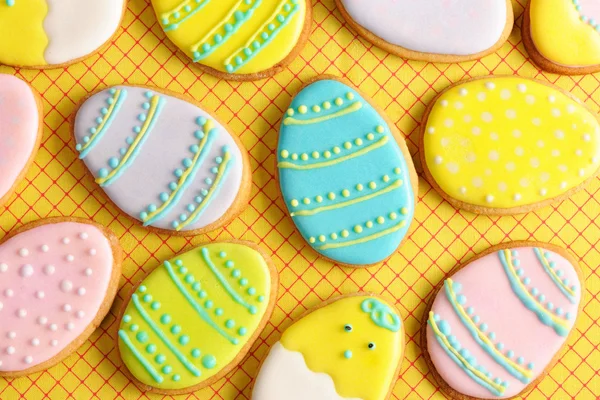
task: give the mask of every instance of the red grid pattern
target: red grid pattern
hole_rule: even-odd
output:
[[[343,21],[332,0],[313,0],[315,21],[308,44],[289,69],[274,78],[254,83],[223,82],[200,72],[166,38],[154,16],[149,0],[131,0],[118,37],[107,50],[67,69],[40,71],[17,70],[0,65],[0,72],[14,74],[31,83],[45,100],[45,122],[43,143],[34,165],[1,215],[0,229],[5,233],[26,222],[52,216],[79,216],[108,225],[120,237],[126,255],[120,293],[108,317],[85,345],[59,365],[41,373],[13,380],[0,380],[0,398],[107,399],[160,397],[142,393],[123,375],[124,368],[114,347],[116,314],[132,285],[161,261],[205,241],[233,238],[255,241],[271,253],[282,277],[276,311],[249,355],[224,380],[186,397],[204,399],[249,399],[257,367],[279,335],[299,314],[332,296],[359,291],[373,291],[394,300],[402,314],[407,332],[407,348],[402,370],[394,390],[393,399],[427,399],[444,398],[435,385],[423,359],[419,338],[426,301],[433,288],[458,264],[493,244],[513,240],[536,240],[550,242],[570,249],[577,257],[587,277],[584,309],[565,355],[527,398],[582,399],[600,398],[600,303],[599,255],[600,235],[600,179],[595,179],[587,189],[559,205],[516,217],[488,217],[457,211],[439,197],[424,180],[420,181],[419,199],[413,231],[406,244],[386,263],[367,270],[340,268],[317,257],[296,232],[279,195],[274,171],[279,119],[302,82],[321,72],[344,76],[373,98],[406,136],[413,156],[417,154],[418,126],[427,103],[449,84],[472,77],[493,74],[515,74],[545,80],[571,91],[595,110],[600,109],[598,76],[566,77],[542,73],[528,61],[520,35],[521,16],[527,0],[513,0],[517,22],[509,42],[496,53],[476,62],[448,65],[438,65],[408,61],[392,56],[361,39]],[[250,205],[240,217],[223,229],[207,235],[186,239],[153,234],[136,225],[111,205],[75,154],[71,131],[71,116],[78,101],[89,92],[120,83],[150,85],[173,90],[199,100],[230,125],[250,151],[253,174],[253,190]]]

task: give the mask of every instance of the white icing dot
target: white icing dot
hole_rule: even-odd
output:
[[[84,296],[86,293],[86,289],[82,287],[81,287],[77,290],[77,294],[80,296]]]
[[[485,86],[487,89],[491,90],[495,89],[496,85],[492,82],[487,82],[486,81]]]
[[[45,325],[47,322],[48,321],[46,317],[42,316],[41,316],[37,318],[37,323],[40,325]]]
[[[551,155],[554,157],[559,157],[560,155],[560,150],[556,149],[554,149],[551,151]]]
[[[71,281],[67,280],[62,280],[60,284],[60,287],[61,291],[66,292],[67,292],[71,291],[73,286]]]
[[[489,123],[492,122],[493,118],[492,114],[489,112],[483,112],[481,116],[481,119],[485,122]]]
[[[533,156],[530,160],[530,165],[534,168],[538,168],[540,166],[540,162],[538,158],[534,157]]]
[[[556,117],[557,118],[561,116],[561,113],[559,109],[555,108],[554,107],[551,111],[552,116]]]
[[[18,253],[21,257],[25,257],[29,255],[29,253],[28,249],[24,248],[21,248]]]
[[[50,341],[50,345],[53,347],[59,346],[58,345],[58,340],[54,339]]]
[[[450,162],[446,164],[446,168],[453,174],[454,174],[458,173],[460,168],[459,168],[458,164],[451,162]]]
[[[52,275],[55,271],[55,267],[53,265],[49,264],[44,267],[44,273],[47,275]]]
[[[518,91],[522,93],[525,93],[527,89],[526,85],[524,84],[518,84],[517,87]]]
[[[521,198],[522,197],[521,194],[517,193],[515,195],[514,193],[513,200],[515,201],[519,201]]]
[[[87,268],[84,270],[84,274],[87,276],[91,276],[93,274],[93,270],[91,268]]]
[[[551,176],[550,175],[548,172],[542,172],[540,176],[540,180],[544,183],[549,181]]]
[[[590,134],[587,134],[587,133],[583,135],[582,138],[583,141],[588,142],[592,139],[591,138]]]
[[[468,114],[464,116],[463,119],[465,123],[470,123],[472,120],[472,116]]]
[[[499,135],[497,133],[493,132],[491,133],[490,134],[490,139],[495,141],[499,139]]]
[[[476,161],[476,154],[472,152],[469,152],[465,157],[466,161],[472,163]]]
[[[6,336],[7,336],[7,338],[11,339],[15,339],[17,335],[16,332],[12,331],[9,331]]]
[[[525,178],[521,178],[519,182],[520,186],[525,187],[527,187],[529,185],[529,181],[528,178],[524,177]]]
[[[525,98],[526,103],[529,105],[533,105],[535,102],[535,97],[532,95],[527,95]]]
[[[467,89],[463,88],[462,87],[459,91],[459,95],[464,97],[464,95],[465,97],[468,93]]]
[[[62,239],[62,243],[65,244],[65,245],[70,243],[70,239],[66,237]]]
[[[476,95],[478,96],[476,96],[479,101],[482,102],[486,100],[486,94],[482,92],[481,92]]]
[[[95,248],[94,250],[93,248],[88,251],[89,255],[94,256],[95,256],[97,252]]]
[[[507,190],[508,188],[507,184],[504,182],[499,182],[498,187],[499,190],[503,192]]]
[[[0,312],[3,308],[4,307],[2,302],[0,302]]]
[[[474,177],[472,181],[473,186],[477,188],[479,188],[483,186],[483,179],[480,177]]]
[[[562,165],[558,165],[558,169],[562,172],[567,172],[568,168],[566,165],[560,164]]]
[[[429,127],[428,129],[428,133],[430,134],[434,134],[435,132],[435,128],[433,127]]]
[[[554,133],[554,135],[557,139],[561,140],[564,139],[565,135],[565,133],[564,132],[560,130],[556,130]]]
[[[69,262],[73,262],[74,260],[74,256],[70,254],[66,256],[65,259]]]
[[[519,130],[514,130],[512,133],[515,138],[520,138],[522,136],[522,132]]]
[[[480,135],[481,131],[482,130],[478,127],[473,127],[472,129],[472,133],[477,136],[478,135]]]
[[[438,165],[442,164],[443,162],[443,158],[440,156],[438,155],[434,157],[434,163]]]
[[[10,298],[11,297],[14,295],[14,291],[11,289],[5,289],[4,294],[5,296]]]
[[[494,200],[494,196],[490,194],[486,195],[486,202],[488,203],[492,203]]]
[[[37,291],[36,294],[35,294],[38,299],[41,299],[45,297],[45,293],[44,292],[40,290],[41,291]]]
[[[40,342],[41,341],[37,338],[33,338],[31,341],[31,345],[34,346],[39,346]]]
[[[507,89],[503,89],[500,95],[501,99],[506,100],[507,100],[511,98],[511,94],[510,90]]]
[[[560,184],[560,188],[563,189],[565,189],[567,186],[567,182],[563,181]]]
[[[457,110],[460,110],[464,108],[464,104],[462,102],[458,101],[457,100],[454,105]]]
[[[542,148],[546,145],[545,144],[543,140],[538,140],[537,142],[537,146],[541,148]]]
[[[76,316],[77,318],[81,319],[85,317],[85,312],[81,310],[79,311],[77,311]]]
[[[578,173],[580,177],[583,177],[585,174],[585,170],[582,168],[580,168]]]
[[[449,103],[448,102],[447,100],[441,100],[440,104],[441,104],[442,107],[447,107]]]
[[[8,269],[8,265],[5,263],[0,263],[0,272],[2,272],[2,273],[7,271]]]
[[[49,246],[44,244],[45,245],[42,245],[40,249],[41,249],[42,252],[47,253],[49,250]]]
[[[70,312],[72,310],[72,306],[69,304],[64,304],[62,308],[62,310],[66,312]]]
[[[490,169],[485,169],[484,172],[486,176],[491,176],[492,174],[492,170]]]
[[[89,239],[87,238],[89,237],[88,234],[86,232],[83,232],[79,234],[79,238],[83,240]]]
[[[498,161],[499,157],[500,157],[498,151],[496,150],[491,150],[489,153],[489,159],[493,161]]]
[[[31,364],[33,361],[33,357],[31,356],[26,356],[23,360],[25,364]]]
[[[19,272],[21,277],[30,277],[33,275],[34,271],[33,266],[29,264],[26,264],[21,267],[20,272]]]
[[[556,101],[556,97],[554,95],[550,95],[548,98],[548,99],[550,103],[554,103]]]
[[[575,112],[576,110],[576,109],[575,105],[571,104],[570,103],[567,107],[567,112],[571,114]]]
[[[17,310],[17,316],[20,318],[25,318],[27,315],[27,311],[24,309],[21,309]]]
[[[14,354],[16,351],[16,349],[12,346],[8,346],[6,349],[6,353],[10,355]]]
[[[515,149],[515,154],[518,156],[523,156],[524,152],[524,149],[522,147],[518,146]]]
[[[583,151],[580,149],[576,149],[575,153],[577,156],[581,156],[583,155]]]
[[[541,188],[539,193],[540,193],[541,196],[546,196],[547,192],[547,189],[545,188]]]
[[[50,330],[53,331],[57,331],[58,327],[56,324],[50,324],[49,327]]]
[[[541,119],[539,118],[533,118],[532,120],[532,124],[536,126],[540,126],[541,124]]]
[[[593,156],[590,161],[591,161],[592,164],[596,164],[600,162],[600,157],[597,156]]]
[[[454,121],[453,120],[448,118],[444,121],[444,125],[449,128],[453,127],[454,123]]]
[[[70,323],[65,324],[65,329],[71,331],[75,328],[75,326],[72,322],[68,322]]]
[[[466,194],[467,192],[467,188],[463,186],[462,185],[459,189],[459,192],[462,194]]]
[[[444,147],[446,147],[450,142],[451,141],[447,138],[442,138],[440,141],[441,145]]]
[[[509,119],[514,119],[518,116],[517,115],[516,111],[512,109],[508,109],[506,112],[506,117]]]

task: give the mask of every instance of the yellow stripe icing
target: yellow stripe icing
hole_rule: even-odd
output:
[[[19,66],[41,66],[47,64],[44,58],[44,54],[45,50],[48,45],[48,39],[43,27],[43,22],[48,12],[48,7],[45,0],[29,0],[25,1],[16,1],[14,5],[9,7],[5,1],[0,1],[0,64]]]
[[[472,81],[452,88],[440,96],[429,114],[424,133],[424,148],[427,167],[440,188],[451,197],[472,205],[495,208],[511,208],[534,204],[557,197],[580,185],[600,169],[600,127],[596,117],[581,105],[558,90],[534,81],[513,77],[504,77]]]
[[[327,115],[310,119],[299,119],[291,117],[284,118],[284,125],[307,125],[314,124],[330,120],[352,113],[361,109],[363,104],[360,102],[355,102],[349,106],[334,113]]]
[[[369,313],[363,311],[361,306],[368,297],[362,296],[344,298],[316,310],[291,325],[282,335],[281,343],[287,350],[301,352],[310,371],[327,374],[333,379],[336,391],[342,398],[359,398],[363,400],[379,400],[385,398],[390,387],[396,379],[395,371],[400,361],[403,349],[403,328],[395,332],[375,324]],[[351,352],[351,358],[343,357],[346,350]],[[369,343],[374,345],[373,349],[368,348]],[[351,327],[350,331],[346,330],[346,326]]]
[[[531,26],[531,35],[538,51],[547,59],[557,64],[574,67],[600,64],[600,32],[596,31],[589,23],[583,21],[572,0],[531,0],[530,8]],[[582,14],[586,14],[585,8],[582,8]]]
[[[237,6],[240,0],[209,0],[206,5],[189,17],[175,29],[167,30],[166,34],[172,42],[194,60],[194,50],[201,50],[197,47],[202,40],[209,37],[211,32],[221,32],[218,28],[226,21],[232,9]],[[240,9],[248,9],[248,2],[261,1],[246,21],[238,27],[234,29],[234,33],[212,53],[198,62],[221,72],[227,72],[225,67],[227,59],[235,55],[238,50],[243,49],[250,39],[254,37],[269,20],[281,4],[282,0],[244,0],[244,4]],[[298,0],[298,10],[293,16],[268,44],[262,46],[253,58],[234,72],[237,74],[252,74],[272,68],[292,52],[301,35],[306,17],[306,0]],[[170,11],[175,9],[182,4],[182,0],[151,0],[156,12],[160,19]]]

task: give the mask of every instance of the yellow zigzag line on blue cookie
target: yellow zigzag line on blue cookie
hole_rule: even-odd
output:
[[[315,124],[333,119],[350,114],[357,111],[361,109],[363,104],[359,101],[353,103],[349,106],[336,112],[331,114],[313,118],[309,119],[297,119],[293,117],[287,117],[283,120],[284,125],[306,125]]]

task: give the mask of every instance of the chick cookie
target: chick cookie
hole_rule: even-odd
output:
[[[37,68],[57,68],[77,62],[99,51],[111,38],[116,32],[126,8],[126,0],[0,0],[0,63],[16,67]]]
[[[384,400],[389,398],[399,371],[404,349],[404,331],[401,319],[394,307],[375,295],[357,294],[333,299],[306,314],[284,331],[280,341],[274,344],[262,365],[254,385],[252,400]]]
[[[589,74],[600,71],[600,3],[595,0],[531,0],[528,4],[524,14],[524,20],[522,26],[522,35],[526,50],[537,65],[547,71],[558,74],[571,75]]]
[[[512,30],[514,19],[511,0],[429,0],[425,1],[403,0],[336,0],[337,5],[347,22],[365,39],[391,53],[407,59],[451,63],[479,59],[499,49],[507,40]]]
[[[505,76],[470,80],[450,87],[441,93],[427,108],[422,125],[420,155],[427,179],[442,196],[456,207],[480,214],[506,215],[524,213],[565,199],[585,187],[600,172],[600,124],[597,116],[571,94],[549,84],[524,78]]]
[[[298,55],[308,38],[312,19],[312,4],[310,0],[151,0],[159,22],[169,39],[203,70],[220,78],[243,81],[264,79],[279,73]]]
[[[425,360],[442,390],[453,399],[467,400],[476,399],[507,399],[524,394],[544,378],[557,361],[575,325],[583,304],[584,291],[582,274],[574,258],[565,250],[549,244],[533,242],[513,242],[491,248],[468,262],[444,282],[432,297],[425,317],[427,321],[422,330],[423,345],[426,349]]]

